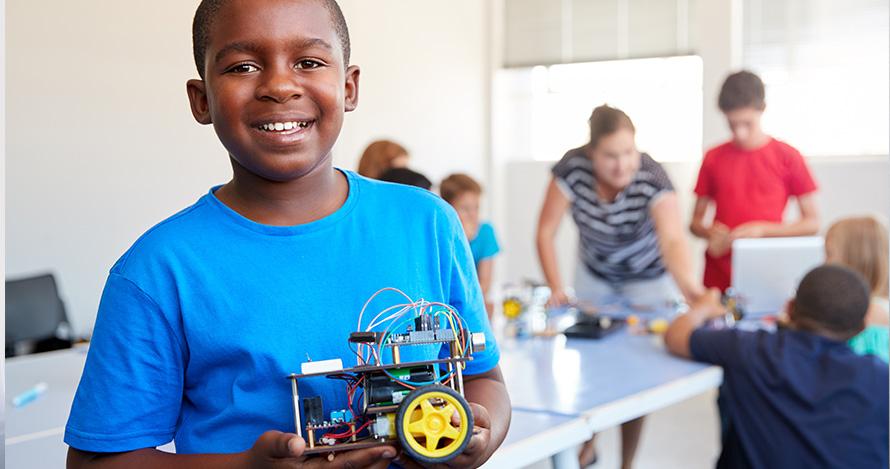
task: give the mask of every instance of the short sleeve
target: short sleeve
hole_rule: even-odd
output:
[[[637,176],[638,184],[642,185],[641,189],[647,194],[648,200],[647,204],[650,209],[661,196],[670,193],[674,192],[674,187],[667,173],[662,166],[646,153],[641,154],[641,165]]]
[[[712,179],[713,177],[711,171],[713,157],[709,151],[703,160],[699,171],[694,191],[697,196],[702,197],[715,198],[715,189]]]
[[[690,350],[694,360],[721,366],[732,366],[740,362],[738,358],[742,352],[740,345],[740,336],[742,332],[735,329],[714,329],[706,327],[700,327],[694,331],[690,337]]]
[[[492,258],[500,252],[500,247],[493,227],[488,223],[481,223],[477,237],[474,243],[478,243],[478,247],[476,252],[475,259],[476,263],[486,259]]]
[[[815,191],[817,186],[803,157],[796,149],[789,147],[789,151],[786,156],[787,178],[788,193],[795,196],[804,195]]]
[[[592,165],[584,152],[583,148],[577,148],[567,152],[552,168],[551,171],[555,183],[568,200],[574,200],[576,196],[572,187],[575,178],[582,177],[592,178]],[[583,173],[585,176],[578,176]]]
[[[186,358],[181,330],[174,328],[151,297],[123,275],[110,273],[101,300],[96,324],[83,374],[73,402],[64,437],[65,443],[80,450],[92,452],[122,452],[163,445],[171,441],[175,432],[182,401]]]
[[[473,360],[468,363],[464,373],[468,375],[481,374],[490,371],[498,364],[500,353],[486,313],[481,289],[476,272],[475,264],[467,241],[456,214],[449,206],[448,233],[441,233],[450,241],[446,244],[452,246],[450,254],[451,259],[449,273],[445,285],[449,285],[449,304],[456,309],[466,323],[465,327],[472,332],[484,332],[486,339],[486,345],[485,350],[473,354]]]
[[[575,166],[574,160],[577,151],[573,150],[568,152],[551,168],[551,172],[554,178],[565,181],[565,179]]]

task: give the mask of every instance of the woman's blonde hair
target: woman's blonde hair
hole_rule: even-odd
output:
[[[392,168],[392,161],[399,157],[408,155],[407,150],[399,144],[389,140],[379,140],[372,143],[366,148],[361,157],[358,167],[358,173],[363,176],[376,179],[387,170]]]
[[[842,219],[834,223],[827,232],[825,238],[826,249],[832,260],[848,267],[860,273],[866,280],[873,295],[884,297],[888,296],[888,251],[888,230],[884,223],[873,216],[862,216]]]

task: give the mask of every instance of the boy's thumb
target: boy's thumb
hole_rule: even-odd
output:
[[[269,458],[281,459],[282,458],[294,458],[302,456],[305,449],[305,441],[294,433],[285,433],[278,431],[266,431],[259,439],[256,445],[262,454]]]

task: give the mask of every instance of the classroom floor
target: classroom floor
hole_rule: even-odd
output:
[[[717,391],[713,391],[664,409],[649,416],[646,421],[634,469],[676,468],[691,469],[712,469],[719,453],[719,424],[715,401]],[[602,433],[597,441],[600,461],[591,469],[614,469],[620,467],[620,434],[617,428]],[[548,469],[552,466],[549,461],[541,461],[524,469]]]

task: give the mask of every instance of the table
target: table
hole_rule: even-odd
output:
[[[10,469],[36,467],[45,468],[64,467],[68,448],[62,440],[72,400],[84,366],[87,347],[77,348],[8,359],[6,363],[6,397],[5,408],[6,422],[5,445],[6,467]],[[15,408],[10,404],[13,398],[41,381],[48,384],[47,392],[31,403],[21,408]]]
[[[532,439],[535,433],[555,428],[565,432],[561,437],[565,443],[562,447],[553,444],[540,446],[537,458],[521,459],[506,457],[493,458],[499,465],[490,467],[520,467],[551,455],[557,468],[576,468],[575,446],[598,432],[682,401],[719,386],[723,377],[722,368],[673,357],[665,351],[661,337],[648,335],[634,336],[623,330],[599,340],[569,339],[561,335],[526,339],[502,339],[499,343],[501,351],[501,366],[510,395],[514,414],[522,419],[512,422],[510,432],[520,439]],[[527,414],[536,413],[553,417],[544,421],[549,427],[538,426],[527,435],[516,425],[528,420]],[[511,447],[509,435],[501,452],[524,454]]]
[[[581,416],[570,416],[547,412],[524,411],[514,409],[512,413],[511,425],[505,440],[501,446],[482,468],[506,468],[521,467],[547,456],[553,456],[554,464],[561,466],[570,465],[572,460],[577,465],[577,446],[590,437],[586,419]]]

